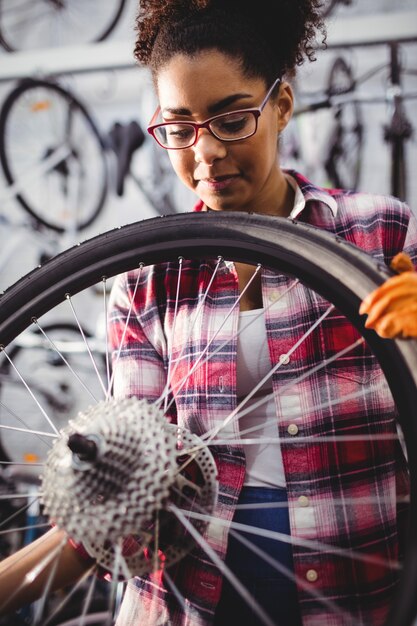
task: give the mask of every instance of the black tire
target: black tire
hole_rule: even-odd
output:
[[[94,42],[99,42],[105,40],[110,34],[114,29],[118,23],[124,10],[127,0],[117,0],[116,10],[113,17],[113,20],[109,22],[106,28],[100,33],[95,36],[91,41]]]
[[[61,233],[68,229],[79,231],[90,225],[100,214],[107,196],[108,176],[104,144],[98,128],[84,105],[69,91],[54,82],[28,78],[23,80],[7,95],[0,112],[0,160],[6,180],[11,186],[29,167],[24,163],[23,172],[19,172],[19,153],[15,164],[13,155],[15,151],[22,151],[22,144],[14,134],[19,132],[19,124],[22,120],[27,126],[32,123],[34,139],[25,128],[25,142],[36,143],[30,152],[30,167],[38,165],[62,145],[64,140],[68,145],[68,155],[53,167],[40,179],[38,197],[33,191],[33,186],[17,193],[16,198],[20,204],[34,219],[37,224]],[[80,215],[76,217],[69,215],[64,209],[70,193],[71,166],[75,162],[79,171],[76,182],[82,193],[77,204]],[[61,116],[59,120],[61,134],[58,142],[53,135],[57,132],[48,119],[49,113],[53,116],[55,108]],[[46,203],[48,189],[52,179],[59,188],[56,197],[52,199],[51,208]],[[76,132],[74,119],[82,128],[83,132],[78,141],[70,135]],[[14,116],[21,112],[21,120],[14,121]],[[92,181],[84,181],[90,171]],[[31,115],[48,117],[32,119]],[[56,213],[63,207],[61,216]],[[45,134],[39,131],[45,127]],[[93,171],[93,167],[99,168],[97,172]],[[93,193],[91,200],[87,193]]]
[[[330,16],[338,6],[339,5],[345,5],[349,6],[352,2],[352,0],[323,0],[321,12],[322,10],[322,17],[326,18]]]
[[[417,342],[382,340],[374,332],[364,329],[364,320],[358,313],[360,302],[369,292],[384,281],[390,274],[385,266],[351,244],[317,228],[283,218],[235,213],[221,214],[216,213],[182,214],[147,220],[129,225],[98,236],[59,255],[9,288],[0,299],[0,344],[5,346],[36,319],[64,300],[67,294],[74,294],[101,280],[103,275],[109,276],[137,267],[142,262],[146,264],[176,259],[180,254],[186,258],[211,258],[221,255],[238,261],[263,265],[297,277],[304,283],[332,302],[358,328],[378,359],[385,374],[397,407],[408,450],[411,479],[411,501],[410,530],[417,527],[416,491],[417,487],[417,456],[416,452],[417,424],[414,415],[417,404]],[[405,562],[397,599],[386,624],[390,626],[405,626],[411,624],[417,611],[415,584],[417,577],[417,532],[409,533]]]
[[[79,28],[72,32],[71,25],[72,17],[70,13],[74,8],[73,3],[55,3],[50,0],[46,2],[39,2],[39,0],[33,0],[29,5],[36,10],[39,4],[41,19],[45,18],[48,27],[37,43],[37,47],[47,47],[57,41],[58,34],[54,20],[54,15],[64,23],[64,35],[67,35],[64,41],[65,45],[99,42],[105,40],[115,28],[119,21],[126,5],[126,0],[113,0],[114,9],[108,17],[106,22],[101,24],[90,15],[90,19],[83,19],[83,23],[88,25],[89,30],[80,42]],[[8,17],[14,9],[16,13],[20,13],[20,22],[25,29],[25,19],[28,25],[28,30],[37,26],[36,20],[40,18],[35,13],[31,16],[25,13],[25,6],[12,7],[16,0],[0,0],[0,45],[9,52],[25,49],[25,33],[18,30],[16,34],[13,30],[13,22],[8,22]],[[44,35],[52,37],[50,41],[45,41]],[[49,2],[50,10],[46,8]],[[62,38],[62,29],[59,34]],[[19,16],[17,25],[19,29]],[[81,3],[81,6],[89,3]],[[31,45],[28,49],[32,49]]]
[[[362,114],[360,106],[357,102],[347,102],[336,105],[333,110],[335,125],[329,142],[328,153],[325,163],[326,171],[333,187],[339,188],[357,190],[360,180],[363,145],[363,129]],[[331,67],[328,78],[327,93],[329,97],[345,94],[353,93],[356,85],[351,67],[343,57],[337,57]]]

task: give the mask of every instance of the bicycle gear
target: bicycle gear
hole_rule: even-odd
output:
[[[80,414],[64,429],[48,455],[42,482],[42,501],[46,513],[54,524],[65,530],[72,539],[81,543],[98,564],[121,579],[155,570],[155,558],[166,565],[179,559],[193,547],[194,542],[170,510],[170,504],[210,514],[213,509],[217,494],[217,471],[212,455],[196,436],[168,422],[162,411],[148,401],[130,398],[104,401]],[[202,532],[208,522],[192,522]],[[187,450],[196,450],[187,456]]]

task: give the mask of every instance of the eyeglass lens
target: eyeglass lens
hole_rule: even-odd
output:
[[[251,136],[256,130],[256,117],[252,111],[243,111],[237,112],[227,113],[212,120],[208,125],[210,130],[218,139],[228,141],[242,139]],[[155,133],[159,142],[163,145],[170,148],[184,148],[190,146],[194,143],[196,135],[196,129],[192,124],[175,122],[162,125],[155,129]]]

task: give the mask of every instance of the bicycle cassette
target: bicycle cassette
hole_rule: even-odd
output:
[[[98,564],[119,578],[127,578],[153,571],[162,565],[167,566],[177,561],[192,549],[196,542],[175,514],[175,506],[185,515],[190,512],[211,516],[217,499],[217,472],[214,460],[209,450],[197,436],[168,422],[162,411],[148,401],[129,398],[104,401],[80,414],[61,431],[60,437],[49,452],[42,481],[42,502],[46,513],[54,524],[65,530],[74,541],[80,542]],[[199,533],[203,532],[208,522],[190,517],[189,521]]]

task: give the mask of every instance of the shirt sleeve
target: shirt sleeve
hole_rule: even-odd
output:
[[[108,337],[112,356],[113,376],[113,396],[118,397],[133,397],[146,398],[152,401],[158,399],[163,391],[166,383],[166,374],[163,357],[165,340],[156,302],[153,298],[148,275],[142,270],[137,270],[117,277],[113,286],[109,304],[108,321]]]
[[[112,357],[114,383],[113,388],[113,395],[120,398],[134,396],[152,401],[158,399],[165,388],[166,376],[164,364],[164,337],[156,300],[152,295],[151,282],[148,275],[139,270],[118,276],[115,280],[109,300],[108,317],[108,339]],[[94,561],[82,543],[70,539],[70,543],[82,559]],[[102,567],[97,567],[97,575],[101,578],[109,579],[112,575]],[[170,421],[175,419],[175,410],[173,408],[167,417]],[[127,542],[133,538],[125,538]]]
[[[415,268],[417,269],[417,218],[415,214],[407,207],[410,214],[406,235],[404,243],[403,251],[407,253],[411,258]]]

